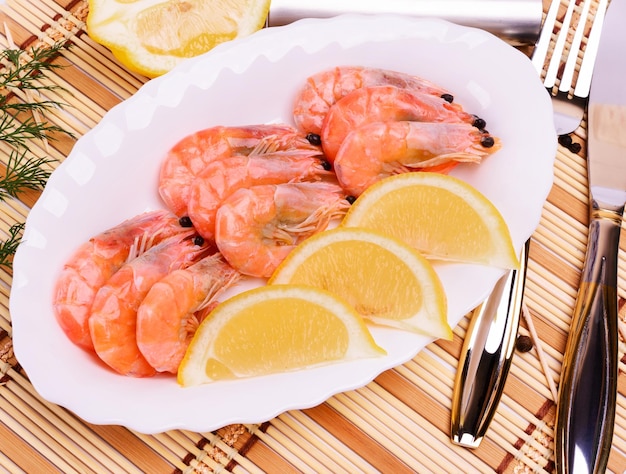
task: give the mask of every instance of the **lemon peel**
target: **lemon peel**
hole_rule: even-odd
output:
[[[448,175],[426,172],[412,172],[388,177],[368,188],[354,203],[342,221],[341,226],[366,228],[392,236],[407,243],[430,259],[478,264],[503,268],[519,268],[519,262],[506,221],[495,205],[474,187],[458,178]]]
[[[336,228],[313,236],[299,244],[278,267],[268,284],[285,284],[308,285],[327,290],[348,302],[368,321],[374,324],[418,333],[437,338],[452,339],[452,331],[447,321],[447,303],[444,288],[430,262],[409,246],[398,240],[373,231],[351,228]]]
[[[328,292],[310,287],[291,285],[274,285],[261,287],[243,292],[219,304],[199,326],[179,367],[177,380],[181,386],[192,386],[216,381],[257,376],[324,365],[330,363],[385,355],[385,351],[376,344],[362,319],[355,310],[346,303]]]
[[[186,59],[205,53],[221,43],[254,33],[264,26],[269,10],[271,0],[90,0],[86,25],[89,36],[95,41],[109,48],[114,56],[129,70],[150,77],[155,77],[164,74]]]

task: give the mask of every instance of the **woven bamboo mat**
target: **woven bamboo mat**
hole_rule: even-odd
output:
[[[454,446],[449,441],[450,406],[457,362],[468,321],[464,319],[455,330],[454,341],[433,343],[407,364],[386,372],[362,389],[335,396],[315,408],[288,412],[260,425],[232,425],[211,433],[195,433],[178,430],[155,435],[143,435],[118,426],[93,426],[39,397],[11,351],[11,321],[8,305],[12,275],[0,268],[0,469],[7,472],[153,472],[367,472],[502,473],[553,472],[553,426],[555,408],[549,382],[557,383],[587,238],[586,166],[583,148],[577,155],[559,146],[556,163],[554,186],[545,205],[540,225],[532,239],[525,300],[540,342],[532,351],[516,354],[498,411],[481,448],[470,450]],[[10,0],[0,15],[15,44],[23,48],[67,38],[74,44],[57,61],[67,66],[49,78],[66,90],[56,98],[69,105],[65,112],[48,118],[80,137],[98,122],[106,111],[135,92],[147,80],[122,69],[106,49],[92,42],[83,30],[88,2],[64,0]],[[626,472],[626,366],[624,357],[620,365],[619,390],[614,442],[609,463],[610,472]],[[10,225],[24,221],[38,194],[30,193],[17,200],[0,203],[0,238],[6,238]],[[75,142],[62,136],[58,141],[32,146],[35,153],[62,161]],[[626,319],[626,230],[621,239],[619,295],[622,319]],[[585,144],[584,121],[573,140]],[[5,164],[9,152],[0,143],[0,157]],[[1,34],[1,47],[9,47],[11,38]],[[529,326],[523,321],[521,334],[529,334]],[[619,353],[623,356],[626,345],[621,339]],[[545,367],[537,356],[540,347]],[[546,10],[551,0],[544,0]]]

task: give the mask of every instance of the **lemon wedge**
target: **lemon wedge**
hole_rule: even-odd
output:
[[[152,78],[169,71],[183,60],[206,52],[222,42],[249,35],[263,27],[269,10],[270,0],[90,0],[87,21],[87,32],[92,39],[110,49],[115,57],[130,70]]]
[[[519,263],[506,222],[494,204],[471,185],[453,176],[426,172],[412,172],[388,177],[368,188],[354,203],[342,221],[341,226],[367,228],[392,236],[410,245],[428,258],[485,265],[506,268],[517,268]]]
[[[349,305],[328,292],[310,287],[283,285],[261,287],[243,292],[221,303],[201,324],[195,334],[179,367],[178,380],[180,385],[187,387],[216,381],[264,375],[322,365],[329,363],[384,355],[385,351],[376,344],[361,317]]]
[[[439,338],[452,339],[452,331],[447,321],[447,307],[444,289],[430,262],[409,246],[397,240],[375,232],[359,229],[337,228],[313,236],[299,244],[278,267],[268,284],[284,284],[307,285],[324,289],[339,296],[353,306],[366,320],[378,325],[397,328]]]

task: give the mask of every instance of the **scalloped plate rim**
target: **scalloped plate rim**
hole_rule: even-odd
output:
[[[150,393],[146,380],[126,379],[101,368],[51,328],[43,335],[43,328],[26,327],[33,322],[33,311],[44,303],[33,301],[32,292],[48,288],[50,281],[37,281],[40,266],[34,260],[47,253],[40,240],[60,238],[43,233],[55,219],[52,213],[61,211],[63,194],[90,192],[77,184],[76,179],[96,180],[105,178],[96,171],[105,161],[118,159],[119,151],[110,150],[118,139],[124,149],[128,135],[143,137],[142,130],[120,126],[129,110],[153,107],[155,115],[167,110],[176,115],[180,106],[196,94],[209,94],[227,76],[234,81],[243,79],[254,68],[274,67],[278,70],[288,61],[297,62],[299,54],[321,66],[329,63],[328,55],[340,56],[366,48],[397,51],[397,45],[423,42],[446,51],[457,46],[480,50],[485,48],[503,55],[500,59],[521,72],[530,82],[532,67],[525,56],[489,33],[439,20],[396,17],[392,15],[343,15],[330,19],[307,19],[282,27],[263,30],[247,38],[220,45],[207,54],[187,61],[166,75],[149,81],[133,96],[110,110],[98,124],[78,141],[70,155],[53,173],[44,192],[27,219],[24,243],[19,247],[14,260],[14,286],[11,293],[10,307],[13,320],[15,353],[39,393],[47,400],[65,407],[87,421],[98,424],[119,424],[144,433],[154,433],[172,429],[210,431],[231,423],[259,423],[288,410],[315,406],[337,393],[361,387],[385,370],[412,359],[432,339],[386,330],[375,330],[377,339],[403,346],[402,352],[377,361],[359,361],[262,378],[227,382],[189,389],[176,388],[191,393],[169,399],[169,391],[156,407],[147,397]],[[509,208],[505,216],[515,229],[514,242],[518,249],[538,225],[542,208],[552,183],[552,165],[556,151],[556,136],[551,127],[552,108],[538,76],[535,82],[521,84],[538,115],[528,128],[539,133],[537,148],[543,159],[536,170],[535,190],[526,196],[527,206],[512,202],[511,209],[526,212],[522,226]],[[215,391],[229,402],[215,412],[176,408],[168,411],[163,403],[208,399],[215,400]],[[113,392],[119,383],[134,396],[121,398],[125,405],[117,408],[108,398],[116,393],[96,393],[87,384],[99,382],[100,378],[113,382]],[[484,298],[502,271],[479,269],[486,283],[472,298],[472,305]],[[96,370],[83,373],[77,380],[67,366],[69,357],[83,357],[75,366],[76,370],[94,366]],[[475,268],[446,266],[438,272],[474,275]],[[99,142],[111,154],[91,159],[87,154]],[[478,171],[464,168],[454,173],[470,181],[477,178]],[[93,222],[85,229],[71,222],[81,239],[97,228]],[[455,306],[449,321],[454,327],[465,313]],[[40,351],[41,347],[64,354],[65,359],[57,360]],[[389,58],[372,58],[372,64],[389,64]],[[490,189],[496,202],[502,201],[500,191]],[[298,385],[308,386],[307,392],[291,390]],[[185,130],[178,130],[170,140],[176,141]],[[145,207],[154,207],[156,201],[150,196]],[[290,394],[277,400],[276,395],[291,389]],[[112,223],[115,215],[110,215],[100,223]],[[46,277],[54,276],[54,269],[46,268]],[[286,83],[296,81],[292,70]],[[474,97],[479,101],[481,92],[478,88]],[[118,136],[115,129],[121,127],[124,133]],[[41,285],[32,289],[33,281]],[[256,389],[254,397],[246,395]],[[91,170],[92,178],[85,178]],[[39,343],[33,348],[33,339]]]

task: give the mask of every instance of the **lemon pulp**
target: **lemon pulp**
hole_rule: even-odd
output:
[[[275,285],[246,291],[220,304],[200,325],[179,368],[178,377],[180,385],[187,386],[220,380],[264,375],[366,357],[375,357],[384,354],[384,350],[377,346],[360,316],[346,303],[327,292],[313,288],[288,285]]]
[[[342,226],[367,228],[387,234],[405,242],[428,257],[443,260],[482,264],[506,268],[517,268],[519,264],[508,227],[501,214],[491,201],[470,185],[455,177],[436,173],[417,172],[392,176],[377,183],[366,190],[355,202],[342,222]]]
[[[87,21],[87,30],[90,37],[95,41],[109,48],[117,59],[129,69],[149,77],[155,77],[169,71],[183,60],[206,52],[222,42],[249,35],[263,27],[269,10],[270,0],[90,0]]]
[[[284,284],[307,285],[324,289],[339,296],[350,304],[367,320],[376,324],[412,331],[435,337],[452,338],[452,332],[447,322],[447,307],[444,289],[431,264],[411,247],[393,238],[364,229],[338,228],[312,236],[294,249],[276,270],[268,284]]]

